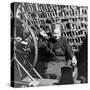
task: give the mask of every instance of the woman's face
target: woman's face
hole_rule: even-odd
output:
[[[57,39],[59,39],[61,35],[60,24],[56,24],[55,27],[53,34],[53,36]]]

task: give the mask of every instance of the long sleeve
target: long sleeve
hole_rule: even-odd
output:
[[[66,53],[69,57],[71,60],[74,55],[72,51],[72,49],[70,45],[69,44],[68,40],[66,38],[64,42],[65,42]]]
[[[40,39],[37,44],[38,44],[38,48],[45,48],[46,45],[47,47],[48,41],[44,40],[46,41],[41,41]]]

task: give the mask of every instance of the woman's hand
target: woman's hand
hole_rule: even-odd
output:
[[[48,36],[45,31],[41,31],[40,33],[43,37],[48,38]]]

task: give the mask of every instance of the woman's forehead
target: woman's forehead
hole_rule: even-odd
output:
[[[56,29],[55,28],[54,33],[60,33],[61,32],[60,29]]]
[[[60,27],[60,24],[55,24],[55,27]]]

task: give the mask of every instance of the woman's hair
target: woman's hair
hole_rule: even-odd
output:
[[[52,24],[51,27],[52,32],[54,32],[55,28],[56,25],[59,25],[60,26],[60,30],[61,30],[61,24],[60,23],[56,23],[56,24]]]

